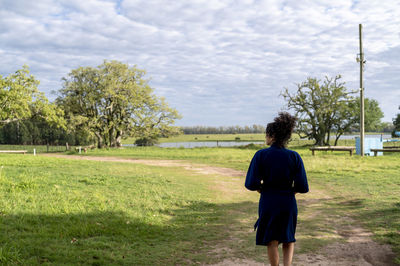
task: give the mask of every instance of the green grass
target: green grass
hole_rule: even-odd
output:
[[[249,258],[259,261],[266,261],[265,247],[254,247],[254,233],[250,231],[257,215],[257,193],[243,191],[243,177],[232,178],[195,174],[181,168],[144,166],[137,164],[85,161],[37,157],[29,155],[0,155],[0,264],[78,264],[107,265],[111,264],[144,265],[215,263],[227,258]],[[400,264],[400,175],[399,154],[394,153],[379,157],[351,157],[345,152],[319,152],[313,157],[307,147],[294,147],[303,158],[309,178],[310,193],[298,196],[299,212],[296,252],[312,252],[329,243],[345,240],[336,232],[347,225],[349,219],[373,232],[375,241],[391,244]],[[111,156],[126,158],[181,159],[194,162],[229,167],[245,171],[251,158],[257,149],[228,148],[165,149],[154,147],[100,150],[89,151],[86,155]]]
[[[374,239],[384,243],[391,244],[397,255],[399,264],[400,250],[400,192],[400,153],[388,153],[383,156],[371,157],[349,156],[347,152],[319,152],[313,157],[307,147],[294,147],[302,156],[308,173],[311,190],[310,197],[316,199],[312,193],[315,188],[331,198],[328,200],[322,199],[308,208],[308,200],[302,201],[300,197],[299,203],[303,209],[305,222],[300,225],[301,229],[299,235],[303,252],[310,251],[332,241],[337,241],[334,227],[331,222],[338,218],[347,216],[374,233]],[[198,148],[190,149],[146,147],[142,148],[103,150],[94,150],[88,155],[111,156],[130,158],[182,159],[200,163],[229,167],[245,171],[253,154],[257,148],[252,149],[230,148]],[[313,238],[317,233],[326,237]],[[312,214],[316,211],[321,213],[316,217]]]
[[[356,219],[360,225],[367,228],[373,232],[375,240],[392,245],[393,249],[397,255],[397,262],[400,263],[400,178],[400,173],[399,154],[390,154],[378,157],[367,157],[363,158],[356,156],[351,158],[344,156],[337,156],[330,154],[320,156],[316,159],[305,155],[304,160],[309,174],[316,186],[321,188],[333,198],[328,200],[321,205],[327,215],[333,219],[340,217],[347,216]]]
[[[229,200],[223,197],[214,188],[215,177],[194,174],[179,168],[158,168],[133,164],[96,162],[17,155],[0,155],[0,264],[22,264],[26,265],[49,264],[67,264],[108,265],[113,264],[136,265],[166,265],[186,264],[196,262],[206,263],[218,261],[220,255],[213,256],[215,245],[226,239],[227,226],[237,218],[227,221],[226,214],[229,210],[242,208],[248,209],[252,202]]]

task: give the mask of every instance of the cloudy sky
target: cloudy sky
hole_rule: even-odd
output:
[[[356,56],[359,51],[358,24],[363,23],[366,64],[365,75],[366,96],[377,100],[385,114],[384,121],[390,121],[397,114],[400,101],[400,1],[382,0],[355,1],[339,0],[332,1],[232,0],[180,0],[174,1],[154,0],[0,0],[0,75],[7,75],[27,64],[32,72],[41,82],[40,88],[51,100],[55,97],[51,92],[62,88],[61,78],[66,76],[71,70],[80,66],[99,66],[104,59],[121,61],[146,70],[157,95],[164,96],[172,107],[176,108],[183,116],[177,125],[207,125],[211,126],[264,124],[285,108],[285,101],[278,95],[286,87],[295,92],[296,85],[310,76],[322,79],[325,75],[334,76],[340,73],[349,89],[357,89],[359,85],[359,66],[356,61]]]

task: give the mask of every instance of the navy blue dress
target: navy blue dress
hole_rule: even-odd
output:
[[[305,193],[309,190],[306,174],[302,160],[300,156],[297,152],[282,148],[273,144],[270,148],[260,150],[256,152],[250,164],[247,174],[245,184],[246,188],[253,191],[260,190],[261,194],[259,204],[259,217],[255,225],[256,230],[256,245],[267,245],[271,240],[276,240],[280,243],[296,242],[295,235],[297,220],[297,205],[294,192]]]

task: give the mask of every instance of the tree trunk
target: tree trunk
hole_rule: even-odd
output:
[[[337,146],[338,141],[340,137],[342,134],[340,133],[336,135],[336,137],[335,141],[334,146]]]
[[[20,126],[19,121],[17,121],[16,126],[16,144],[20,144]]]
[[[109,146],[108,138],[107,134],[104,134],[102,138],[103,138],[104,144],[103,145],[107,147]]]
[[[330,131],[328,131],[327,134],[326,143],[324,144],[329,145],[330,145]]]
[[[124,131],[120,130],[118,131],[117,132],[117,133],[115,141],[116,147],[121,147],[122,145],[121,141],[122,139],[123,132]]]
[[[109,131],[109,139],[110,147],[116,147],[116,141],[114,137],[115,128],[113,126]]]
[[[103,148],[103,140],[100,133],[96,132],[95,133],[97,140],[97,146],[99,149]]]
[[[324,137],[321,137],[319,134],[314,137],[314,138],[316,142],[315,143],[316,146],[323,146],[324,142]]]
[[[323,131],[319,129],[316,133],[315,132],[314,138],[316,142],[315,145],[320,146],[324,146],[325,144],[325,132],[320,132]]]

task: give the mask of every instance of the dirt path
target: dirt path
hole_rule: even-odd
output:
[[[345,266],[369,266],[373,265],[380,266],[395,265],[393,262],[395,256],[389,245],[381,245],[375,242],[371,238],[372,234],[369,232],[359,227],[355,226],[355,221],[351,221],[352,223],[345,226],[341,226],[340,231],[337,233],[345,240],[326,246],[316,254],[302,254],[298,256],[296,260],[297,264],[295,265],[326,266],[330,265]]]
[[[372,234],[364,229],[358,226],[356,222],[349,217],[340,217],[340,219],[332,219],[337,235],[339,241],[326,246],[317,252],[310,254],[305,254],[295,255],[293,265],[314,266],[388,266],[394,265],[393,260],[395,256],[389,245],[381,245],[372,240]],[[169,167],[183,167],[184,169],[203,174],[212,174],[231,177],[238,176],[245,176],[244,172],[228,168],[210,166],[202,164],[198,164],[180,160],[160,160],[138,159],[126,159],[114,157],[79,156],[75,155],[43,154],[41,156],[98,161],[121,162],[142,164],[154,166]],[[270,265],[246,259],[229,258],[217,264],[221,266],[236,265]],[[322,193],[315,192],[318,194],[317,198],[310,199],[309,205],[312,209],[312,202],[317,202],[322,199],[327,200],[326,196]],[[226,247],[218,247],[226,253],[229,253]],[[238,241],[233,235],[231,241]]]
[[[134,163],[154,166],[169,167],[183,167],[184,169],[192,171],[203,174],[213,174],[232,177],[237,176],[244,176],[244,172],[228,168],[210,166],[208,165],[191,163],[186,161],[180,160],[166,160],[138,159],[134,159],[114,157],[85,156],[73,155],[49,154],[40,154],[43,156],[63,158],[98,161],[119,162]]]

